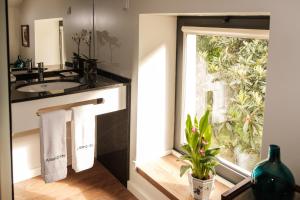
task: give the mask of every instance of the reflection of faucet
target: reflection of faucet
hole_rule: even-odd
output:
[[[45,63],[41,62],[39,63],[38,64],[38,78],[39,82],[44,81],[44,64]]]

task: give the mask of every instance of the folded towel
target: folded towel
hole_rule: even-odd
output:
[[[94,105],[84,105],[86,106],[74,107],[72,109],[72,168],[76,171],[74,172],[79,172],[93,167],[94,161],[95,139],[95,122]]]
[[[41,154],[41,168],[42,176],[47,184],[53,182],[66,178],[67,174],[67,159],[66,136],[66,110],[59,110],[42,114],[40,118],[41,124],[41,131],[40,138],[41,146],[40,144]]]

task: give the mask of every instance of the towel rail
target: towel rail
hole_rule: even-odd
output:
[[[79,102],[68,104],[61,105],[57,106],[49,107],[41,109],[38,110],[36,114],[39,116],[44,113],[50,112],[58,110],[70,110],[74,107],[86,105],[92,104],[96,105],[98,104],[102,104],[104,103],[104,99],[102,98],[100,98],[98,99],[89,100],[85,101]]]

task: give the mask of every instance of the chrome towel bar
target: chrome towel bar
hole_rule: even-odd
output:
[[[104,103],[104,99],[102,98],[100,98],[98,99],[89,100],[85,101],[79,102],[68,104],[56,106],[44,108],[43,109],[39,109],[36,114],[39,116],[44,113],[50,112],[58,110],[62,110],[62,109],[66,110],[70,110],[74,107],[86,105],[90,104],[99,105],[97,104],[102,104]]]

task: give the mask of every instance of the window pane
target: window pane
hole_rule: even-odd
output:
[[[262,140],[266,83],[266,77],[268,50],[268,40],[219,36],[211,36],[188,34],[186,35],[184,73],[185,74],[183,88],[184,88],[182,125],[184,123],[185,117],[188,114],[201,116],[208,107],[212,110],[212,118],[214,133],[214,145],[222,146],[220,157],[246,170],[251,171],[255,165],[260,159],[260,153]],[[182,129],[182,143],[184,139]]]

